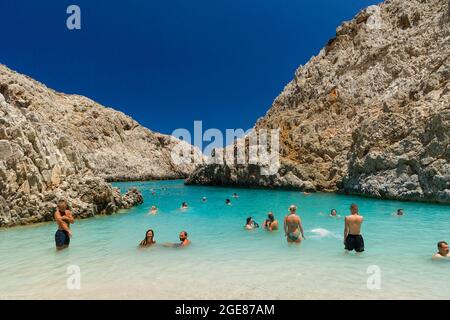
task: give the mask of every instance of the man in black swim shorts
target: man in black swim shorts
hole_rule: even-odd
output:
[[[363,252],[364,250],[364,240],[362,236],[361,235],[357,235],[349,234],[346,239],[345,244],[345,250],[350,251],[354,250],[357,252]]]
[[[350,251],[354,250],[359,253],[364,251],[364,242],[363,238],[361,234],[361,226],[363,222],[363,216],[359,215],[358,210],[359,212],[357,204],[352,204],[350,208],[351,214],[345,217],[344,238],[345,250]]]
[[[74,223],[74,219],[72,215],[70,210],[68,210],[66,200],[59,200],[58,203],[57,209],[54,216],[56,222],[58,226],[58,229],[55,234],[55,242],[57,250],[61,250],[66,248],[69,246],[72,233],[70,227],[70,223]]]

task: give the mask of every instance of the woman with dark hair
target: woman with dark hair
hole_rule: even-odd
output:
[[[252,230],[258,228],[259,226],[253,219],[252,217],[248,217],[246,220],[246,225],[243,227],[248,230]]]
[[[156,241],[154,241],[154,232],[152,229],[148,229],[150,230],[147,230],[144,240],[141,241],[139,246],[141,247],[145,247],[150,246],[156,244]]]

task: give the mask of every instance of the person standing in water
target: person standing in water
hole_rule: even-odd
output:
[[[152,229],[148,229],[150,230],[147,230],[144,240],[141,241],[139,246],[142,247],[147,247],[156,244],[156,242],[154,239],[154,232]]]
[[[286,237],[288,243],[301,243],[302,239],[305,239],[301,218],[296,213],[297,208],[294,204],[289,207],[289,214],[285,217],[284,222],[284,229]]]
[[[351,204],[350,208],[351,214],[345,217],[344,236],[344,240],[345,250],[350,251],[354,250],[359,253],[364,251],[364,240],[361,234],[361,226],[363,222],[363,216],[359,215],[359,210],[357,204]]]
[[[74,219],[70,210],[68,210],[66,200],[59,200],[57,205],[57,209],[55,212],[54,217],[58,227],[58,229],[55,234],[55,242],[57,250],[61,250],[69,247],[70,241],[71,236],[72,238],[72,232],[70,228],[70,224],[74,223]]]
[[[444,241],[439,241],[437,245],[438,251],[437,253],[432,256],[432,259],[436,260],[437,259],[448,259],[450,258],[450,254],[449,247],[448,243]]]
[[[277,221],[274,217],[274,214],[271,212],[268,213],[268,217],[265,221],[263,225],[264,228],[269,231],[278,230],[278,219]]]

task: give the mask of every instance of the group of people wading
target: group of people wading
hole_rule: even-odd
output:
[[[344,230],[344,240],[345,250],[350,251],[354,250],[359,253],[364,251],[364,240],[361,234],[361,226],[363,222],[363,216],[359,215],[358,207],[355,203],[350,206],[350,215],[345,217]],[[289,207],[289,214],[284,219],[284,232],[288,243],[295,243],[300,244],[305,238],[301,217],[297,213],[297,208],[294,204]],[[278,229],[278,222],[274,217],[273,213],[269,212],[268,217],[263,224],[263,228],[269,231],[273,231]],[[248,217],[246,222],[245,229],[250,230],[256,229],[260,226],[254,221],[252,217]],[[336,216],[334,208],[329,216]]]
[[[351,204],[350,209],[350,214],[345,217],[344,228],[344,243],[346,251],[354,251],[360,253],[364,251],[364,240],[361,234],[361,227],[364,219],[359,213],[357,204]],[[54,216],[58,228],[55,234],[55,242],[57,250],[61,250],[69,247],[70,242],[72,235],[70,225],[74,223],[74,218],[65,200],[59,200],[57,206]],[[294,204],[289,207],[289,212],[284,219],[284,232],[288,243],[293,243],[300,244],[305,238],[301,217],[297,213],[297,208]],[[434,259],[441,259],[450,258],[449,244],[444,241],[439,241],[437,245],[438,251],[431,257]],[[178,247],[182,248],[187,246],[191,243],[185,230],[179,233],[179,243],[168,243],[163,245],[169,247]],[[267,219],[263,222],[263,228],[269,231],[273,231],[278,230],[278,222],[275,218],[273,213],[269,212]],[[146,231],[145,238],[139,244],[142,248],[156,244],[154,237],[154,231],[150,229]],[[260,227],[250,216],[246,221],[245,230],[252,230]],[[337,216],[337,212],[333,209],[330,216]],[[187,209],[187,203],[183,202],[182,208]],[[403,210],[399,209],[398,215],[403,215]],[[237,199],[237,193],[232,196]],[[204,196],[202,201],[207,202]],[[156,207],[151,209],[156,211]],[[229,204],[230,200],[225,203]]]

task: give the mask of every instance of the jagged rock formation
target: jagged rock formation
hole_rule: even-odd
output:
[[[51,220],[57,198],[67,198],[76,216],[85,217],[103,213],[109,214],[142,202],[142,198],[135,189],[123,196],[104,180],[138,180],[179,178],[184,177],[194,169],[194,164],[184,163],[175,165],[171,159],[171,150],[180,141],[165,135],[155,133],[141,126],[137,122],[120,112],[102,106],[85,97],[58,93],[31,79],[0,65],[0,227]],[[186,143],[182,143],[183,148],[199,153]]]
[[[278,187],[291,187],[308,190],[337,191],[377,197],[450,203],[450,14],[448,1],[436,0],[414,0],[410,1],[392,0],[365,9],[352,20],[344,23],[336,29],[336,35],[319,54],[297,70],[294,78],[276,99],[267,114],[256,123],[255,130],[280,128],[280,153],[282,165],[278,174],[271,176],[261,176],[253,166],[244,166],[211,164],[198,168],[189,179],[187,183],[247,185]]]

